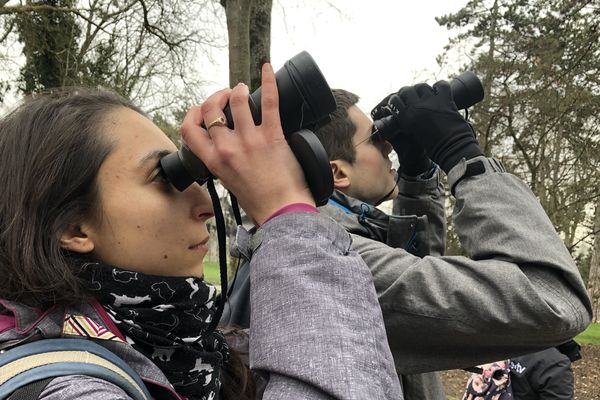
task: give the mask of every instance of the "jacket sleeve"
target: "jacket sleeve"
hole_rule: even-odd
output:
[[[440,178],[439,168],[437,168],[433,176],[426,180],[410,181],[400,177],[398,183],[399,193],[393,202],[393,214],[401,216],[427,216],[427,221],[425,230],[426,234],[425,236],[430,255],[443,255],[445,250],[446,240],[446,231],[445,194],[443,185]],[[389,237],[402,234],[394,225],[392,217],[388,232]]]
[[[253,370],[270,375],[263,399],[293,398],[298,399],[392,399],[403,398],[386,337],[382,317],[370,272],[360,257],[350,250],[351,242],[349,234],[330,218],[316,213],[292,213],[279,216],[267,222],[249,241],[253,251],[250,267],[251,279],[250,365]]]
[[[539,203],[526,185],[517,178],[505,172],[500,163],[493,159],[478,157],[467,162],[463,160],[449,173],[449,185],[459,181],[455,188],[456,202],[454,213],[455,228],[468,257],[415,257],[401,250],[355,236],[353,249],[358,251],[372,271],[397,369],[403,373],[409,373],[466,367],[554,346],[573,337],[590,323],[591,307],[582,280],[573,260]],[[479,162],[485,171],[477,176],[464,177],[469,163]]]

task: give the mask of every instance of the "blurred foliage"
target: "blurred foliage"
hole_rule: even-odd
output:
[[[77,85],[109,88],[132,100],[148,112],[178,109],[183,105],[198,102],[202,89],[206,84],[198,70],[200,64],[196,60],[210,60],[211,49],[224,47],[226,42],[221,24],[224,16],[220,5],[215,0],[134,0],[127,2],[116,0],[93,0],[89,2],[80,2],[73,0],[38,0],[21,2],[0,1],[0,96],[9,93],[14,97],[60,87]]]
[[[456,32],[438,61],[445,66],[457,56],[467,60],[457,66],[462,70],[473,70],[482,80],[487,98],[472,109],[473,122],[478,131],[478,139],[485,153],[501,159],[508,170],[524,179],[538,198],[570,251],[576,252],[582,244],[591,245],[594,233],[590,213],[600,196],[600,175],[598,167],[600,156],[600,42],[600,4],[596,1],[550,0],[471,0],[458,12],[437,18],[438,23]]]
[[[463,59],[461,70],[471,69],[482,78],[486,98],[473,108],[473,119],[483,151],[500,159],[509,171],[523,178],[537,197],[569,250],[576,257],[581,272],[587,283],[596,322],[600,316],[600,168],[600,44],[600,3],[596,0],[471,0],[457,12],[437,18],[438,23],[456,32],[437,62],[443,65],[451,64],[450,60]],[[456,238],[449,234],[449,250],[457,247]]]

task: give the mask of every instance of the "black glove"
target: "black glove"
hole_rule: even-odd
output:
[[[396,136],[408,135],[424,148],[426,154],[447,173],[463,158],[469,159],[483,154],[471,127],[459,113],[453,100],[449,83],[445,81],[439,81],[431,87],[425,83],[403,88],[396,94],[391,96],[388,101],[388,107],[397,119],[398,128],[401,134]]]
[[[400,165],[399,174],[406,177],[416,177],[431,170],[433,163],[425,153],[424,148],[407,135],[403,135],[399,133],[388,139],[398,157]],[[395,93],[385,97],[371,112],[371,116],[374,121],[388,116],[393,114],[387,105],[389,100]]]

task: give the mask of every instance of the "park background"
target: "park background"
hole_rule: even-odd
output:
[[[0,116],[7,112],[25,96],[60,86],[85,85],[112,88],[137,103],[177,142],[177,125],[189,106],[198,103],[215,90],[242,82],[258,88],[260,64],[270,60],[276,69],[301,50],[310,52],[332,87],[345,88],[362,96],[359,105],[367,112],[384,96],[406,85],[448,79],[467,69],[481,77],[487,97],[469,111],[484,153],[500,158],[508,169],[525,180],[534,192],[579,266],[594,306],[594,323],[578,340],[584,344],[583,359],[575,364],[577,399],[600,399],[597,382],[600,369],[600,191],[600,0],[423,0],[418,2],[381,0],[0,0]],[[469,374],[459,371],[444,372],[449,398],[457,398]],[[216,243],[211,242],[211,259],[207,262],[206,279],[218,283]],[[463,249],[453,233],[450,211],[447,254],[461,254]],[[222,202],[231,231],[234,225],[229,202],[225,197]]]

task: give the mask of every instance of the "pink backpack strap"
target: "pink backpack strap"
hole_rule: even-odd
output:
[[[14,328],[16,325],[14,316],[10,315],[0,315],[0,333],[1,333],[7,330]]]

